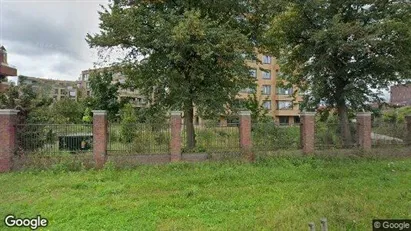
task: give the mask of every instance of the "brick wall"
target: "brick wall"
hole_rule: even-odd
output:
[[[171,131],[170,148],[171,162],[176,162],[181,160],[181,145],[182,141],[181,136],[181,126],[182,128],[181,119],[181,112],[179,111],[174,111],[172,112],[171,113]]]
[[[104,165],[107,159],[107,146],[108,140],[107,117],[107,113],[106,111],[98,110],[94,110],[93,113],[93,154],[96,166],[96,168],[102,168]]]
[[[0,172],[7,172],[11,170],[12,166],[12,158],[14,154],[16,141],[15,130],[15,125],[17,117],[17,112],[19,111],[6,109],[7,110],[0,110],[0,167]]]
[[[371,135],[371,128],[372,130],[371,123],[371,113],[369,112],[363,112],[361,113],[357,113],[357,118],[356,116],[357,122],[357,134],[358,144],[360,148],[365,149],[371,149],[372,142]]]
[[[254,161],[255,157],[253,152],[252,149],[251,126],[251,112],[249,111],[241,111],[240,113],[239,111],[240,127],[240,143],[241,151],[245,158],[249,161]]]
[[[314,148],[315,130],[315,113],[313,112],[302,112],[300,115],[300,139],[301,145],[300,145],[304,154],[309,154],[314,152]]]

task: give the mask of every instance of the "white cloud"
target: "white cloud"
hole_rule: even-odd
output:
[[[94,67],[92,63],[98,61],[96,51],[90,50],[85,40],[86,33],[97,33],[99,21],[97,12],[100,8],[100,5],[105,5],[109,2],[106,0],[95,1],[55,0],[40,0],[34,1],[26,0],[22,1],[18,0],[0,0],[0,44],[4,45],[8,51],[8,60],[10,64],[17,66],[18,74],[32,76],[59,79],[76,80],[82,70]]]

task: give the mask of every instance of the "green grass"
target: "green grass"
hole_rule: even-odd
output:
[[[329,218],[329,230],[371,230],[371,219],[376,218],[411,218],[411,159],[383,159],[359,157],[278,157],[262,159],[253,164],[229,162],[190,164],[185,163],[156,166],[139,166],[133,169],[116,170],[111,164],[103,171],[85,170],[70,172],[61,166],[48,171],[35,171],[17,172],[0,175],[0,215],[3,219],[6,214],[14,214],[20,217],[34,217],[38,214],[49,219],[50,224],[47,230],[308,230],[307,222],[315,221],[319,227],[319,220],[323,217]],[[0,228],[5,229],[3,221]]]

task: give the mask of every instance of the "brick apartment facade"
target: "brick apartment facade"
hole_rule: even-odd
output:
[[[139,93],[138,89],[120,88],[118,92],[119,93],[118,100],[127,99],[125,98],[129,99],[131,104],[136,108],[147,107],[148,105],[146,98],[146,97]],[[78,82],[79,88],[82,92],[82,95],[86,96],[90,96],[93,94],[92,93],[89,82],[90,74],[94,72],[98,72],[107,71],[110,69],[108,68],[100,68],[96,69],[91,69],[82,71]],[[119,83],[120,83],[120,85],[125,83],[126,79],[126,77],[122,74],[116,71],[113,75],[113,79],[112,84]]]
[[[283,88],[277,87],[277,76],[279,72],[279,67],[275,58],[267,55],[260,54],[256,57],[258,61],[247,61],[247,64],[250,68],[250,75],[256,78],[257,89],[244,89],[238,93],[238,99],[243,99],[244,100],[255,91],[260,104],[264,106],[268,111],[268,115],[273,118],[276,122],[283,124],[290,124],[299,123],[299,104],[302,100],[302,97],[298,94],[294,100],[293,94],[296,88]],[[140,94],[138,89],[131,89],[119,88],[119,100],[123,98],[129,98],[135,107],[148,107],[146,97]],[[94,72],[100,72],[111,69],[109,68],[99,68],[97,69],[91,69],[82,71],[79,80],[79,87],[83,93],[82,95],[90,96],[92,94],[89,83],[90,74]],[[113,75],[113,83],[125,83],[127,77],[116,71]],[[201,124],[202,120],[199,116],[195,115],[195,124]]]
[[[2,93],[6,91],[9,87],[9,84],[5,82],[4,82],[8,76],[17,76],[17,70],[15,67],[8,64],[7,55],[7,51],[4,46],[1,46],[0,49],[0,93]]]
[[[23,76],[19,76],[18,81],[18,85],[22,84],[31,85],[33,89],[37,94],[53,98],[54,101],[58,101],[64,99],[68,99],[77,100],[79,95],[79,91],[78,89],[77,82],[75,81],[58,80],[33,77]]]
[[[390,104],[398,106],[411,106],[411,84],[406,84],[408,85],[400,85],[392,86],[390,89]]]
[[[247,64],[250,68],[250,73],[256,80],[257,87],[255,90],[256,95],[261,105],[268,110],[268,115],[272,117],[277,123],[286,124],[290,124],[299,123],[299,104],[302,100],[302,96],[297,94],[296,99],[294,99],[293,94],[296,88],[285,88],[277,87],[277,80],[279,72],[279,66],[277,63],[275,58],[268,55],[258,54],[257,59],[258,61],[247,61]],[[239,93],[238,98],[241,99],[245,99],[254,92],[254,89],[244,89]]]

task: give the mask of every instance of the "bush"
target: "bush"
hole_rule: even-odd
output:
[[[120,118],[121,118],[120,129],[120,137],[121,141],[129,143],[133,140],[136,136],[135,132],[137,128],[137,117],[135,111],[135,110],[131,104],[126,104],[121,111]]]
[[[254,144],[257,148],[260,146],[270,147],[275,148],[275,147],[288,148],[299,148],[299,140],[300,136],[299,131],[299,127],[295,126],[296,127],[282,127],[277,125],[273,123],[261,123],[259,124],[254,124],[252,130],[253,140]]]

